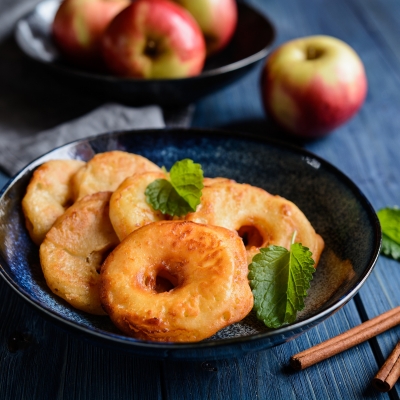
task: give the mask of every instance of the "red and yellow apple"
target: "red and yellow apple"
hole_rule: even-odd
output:
[[[284,43],[269,56],[262,71],[261,90],[264,104],[267,114],[285,129],[293,134],[306,138],[317,138],[328,134],[334,129],[348,120],[359,110],[363,103],[367,92],[367,80],[363,63],[355,51],[346,43],[338,39],[328,36],[309,36]]]
[[[77,64],[86,65],[95,65],[100,59],[100,41],[105,29],[118,12],[130,4],[130,0],[64,0],[57,11],[52,26],[52,31],[54,40],[61,53],[69,60]]]
[[[180,78],[194,76],[200,73],[204,65],[206,54],[205,41],[199,26],[190,13],[180,6],[168,0],[136,0],[116,16],[105,31],[102,41],[102,52],[105,63],[112,72],[120,76],[160,79],[167,78]]]
[[[207,55],[210,56],[220,51],[228,44],[232,37],[236,28],[238,16],[237,6],[235,0],[172,0],[181,5],[191,13],[198,23],[205,37],[207,48]]]

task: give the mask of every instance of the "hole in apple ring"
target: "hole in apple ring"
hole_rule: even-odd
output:
[[[153,276],[147,276],[144,281],[145,286],[152,290],[153,290],[157,293],[162,293],[170,291],[179,285],[179,280],[162,266],[159,267],[155,278],[155,280]]]
[[[238,233],[240,237],[241,237],[246,248],[247,249],[249,249],[254,246],[255,247],[261,247],[264,241],[262,236],[258,229],[255,227],[250,225],[246,225],[239,228]]]

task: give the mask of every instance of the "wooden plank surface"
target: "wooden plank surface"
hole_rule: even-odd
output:
[[[76,400],[97,399],[125,399],[129,398],[146,399],[248,399],[260,398],[289,399],[315,398],[334,399],[338,398],[355,399],[368,395],[371,399],[388,398],[370,387],[371,379],[377,370],[377,364],[368,343],[364,343],[344,353],[301,372],[294,372],[287,366],[290,356],[320,342],[361,322],[353,301],[328,320],[295,340],[272,349],[238,358],[217,361],[173,362],[150,360],[116,352],[90,343],[74,335],[69,334],[45,320],[13,292],[4,282],[0,280],[0,291],[2,298],[8,299],[0,304],[0,318],[2,322],[0,333],[0,367],[5,373],[0,374],[1,399],[39,400],[44,398]]]
[[[370,386],[371,379],[377,370],[377,366],[368,343],[363,344],[333,358],[303,371],[295,372],[287,365],[290,356],[309,347],[329,338],[334,334],[343,332],[361,322],[353,301],[325,322],[293,341],[269,350],[245,356],[239,359],[215,361],[204,364],[200,366],[192,363],[175,363],[172,369],[170,364],[166,364],[164,375],[167,383],[167,394],[169,399],[257,399],[358,399],[365,397],[379,399],[389,398],[387,394],[381,394]],[[183,392],[182,387],[187,382],[189,389]]]
[[[364,126],[368,126],[371,131],[368,145],[364,141],[357,154],[358,164],[368,160],[368,166],[363,170],[363,174],[355,178],[358,184],[370,199],[377,210],[386,206],[400,206],[400,178],[398,173],[400,169],[400,160],[399,156],[400,142],[399,130],[400,122],[399,108],[400,104],[399,90],[400,84],[400,49],[398,43],[400,28],[396,21],[400,18],[400,9],[396,1],[354,1],[353,6],[368,31],[378,57],[371,55],[369,59],[369,79],[371,88],[368,107],[364,114]],[[384,309],[400,305],[399,287],[400,277],[400,267],[399,263],[381,256],[373,274],[360,294],[363,312],[367,318],[379,313]],[[400,326],[384,335],[380,335],[376,340],[376,355],[379,363],[383,362],[400,338]],[[395,388],[400,398],[399,383]]]
[[[24,302],[4,281],[0,279],[0,294],[2,301],[0,307],[0,400],[36,400],[49,399],[78,400],[141,399],[162,399],[161,369],[159,361],[142,359],[97,346],[77,336],[68,333],[44,319],[38,312]]]
[[[340,1],[330,2],[312,1],[302,2],[299,10],[299,1],[288,1],[282,2],[250,2],[274,21],[278,33],[276,45],[294,37],[318,34],[326,34],[338,37],[354,47],[365,64],[369,85],[368,96],[360,113],[347,124],[336,130],[331,136],[315,142],[300,144],[331,162],[344,172],[361,188],[376,210],[386,206],[400,205],[399,153],[400,147],[400,107],[399,84],[400,62],[398,41],[400,10],[400,4],[395,1]],[[198,104],[193,125],[219,127],[253,132],[285,140],[285,136],[266,116],[262,107],[258,86],[260,68],[237,84]],[[400,304],[400,264],[380,256],[375,270],[359,293],[358,304],[362,319],[366,320]],[[400,328],[395,328],[371,341],[379,366],[384,361],[400,337]],[[399,383],[390,393],[391,398],[399,398]],[[253,87],[252,95],[248,89],[249,85]],[[239,101],[243,106],[237,107]]]

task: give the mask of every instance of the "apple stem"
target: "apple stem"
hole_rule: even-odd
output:
[[[313,60],[319,58],[323,52],[319,49],[314,48],[316,47],[310,46],[308,47],[307,48],[307,60]]]
[[[145,54],[150,57],[152,57],[152,58],[156,56],[158,52],[157,44],[155,40],[151,39],[148,39],[146,45],[145,50]]]

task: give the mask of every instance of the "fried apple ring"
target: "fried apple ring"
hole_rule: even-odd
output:
[[[259,252],[259,248],[271,245],[278,245],[289,249],[295,230],[297,234],[295,240],[310,249],[316,267],[324,246],[324,242],[321,236],[317,234],[303,212],[292,202],[282,197],[273,195],[262,189],[248,184],[240,184],[232,180],[218,181],[214,184],[203,188],[201,202],[196,211],[187,215],[184,220],[220,226],[237,231],[244,240],[248,255],[248,263],[251,263],[253,256]]]
[[[142,226],[152,222],[163,220],[167,218],[161,211],[155,210],[147,203],[145,192],[148,185],[158,179],[166,179],[165,172],[146,172],[144,173],[136,174],[128,178],[116,189],[111,197],[110,204],[110,219],[117,235],[121,241],[132,232]]]
[[[87,196],[73,204],[54,224],[47,234],[40,248],[40,261],[46,282],[53,293],[62,298],[77,309],[93,314],[104,315],[105,313],[100,304],[99,285],[99,270],[104,259],[108,254],[119,242],[109,219],[109,200],[112,192],[99,192],[92,195]]]
[[[22,209],[25,217],[25,221],[27,229],[31,238],[35,244],[40,245],[49,230],[57,218],[64,213],[65,209],[72,203],[73,193],[71,182],[71,177],[81,168],[86,164],[82,161],[76,160],[51,160],[39,166],[34,172],[28,185],[26,193],[22,201]]]
[[[139,155],[120,151],[110,151],[108,152],[96,154],[92,159],[87,162],[86,166],[76,173],[73,178],[75,199],[79,199],[87,195],[103,191],[113,191],[122,183],[124,179],[134,174],[149,171],[162,171],[159,167],[146,158]]]
[[[107,258],[101,270],[101,299],[103,306],[116,326],[127,335],[140,339],[163,342],[195,342],[209,337],[226,326],[242,319],[249,313],[253,305],[253,296],[247,280],[248,269],[245,249],[241,238],[234,232],[221,227],[202,225],[187,221],[157,221],[144,226],[131,233]],[[158,290],[160,279],[169,282],[171,290]]]
[[[114,192],[110,201],[110,218],[114,228],[118,236],[121,241],[132,232],[142,226],[152,222],[171,219],[169,215],[164,215],[161,211],[155,210],[147,203],[145,193],[147,186],[157,179],[166,179],[166,173],[162,172],[147,172],[135,175],[126,179]],[[217,184],[221,182],[230,181],[225,178],[204,178],[203,184],[208,186]],[[179,217],[172,218],[178,220],[183,219]]]

